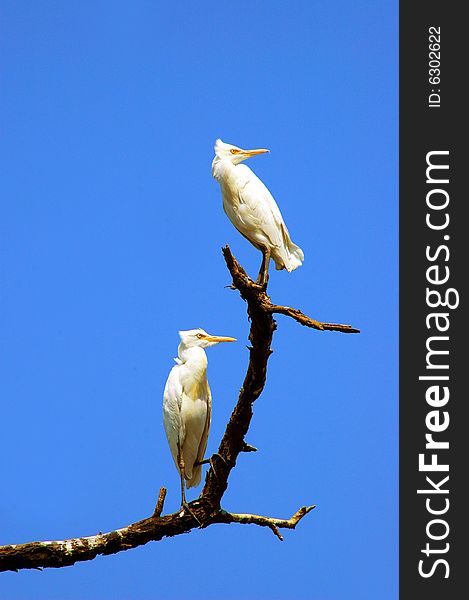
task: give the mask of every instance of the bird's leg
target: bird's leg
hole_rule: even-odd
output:
[[[179,442],[179,440],[177,445],[178,451],[178,464],[180,476],[181,490],[181,508],[186,506],[187,504],[185,496],[185,466]]]
[[[212,457],[209,457],[209,458],[198,461],[195,464],[194,462],[194,467],[200,466],[206,464],[210,464],[211,467],[214,472],[215,476],[217,476],[215,467],[214,466],[212,459]]]
[[[181,509],[188,512],[197,522],[201,526],[203,525],[190,508],[186,500],[185,493],[185,465],[180,446],[179,441],[178,442],[178,463],[180,475],[181,487]]]
[[[195,466],[204,465],[202,464],[207,464],[211,463],[213,456],[217,456],[219,458],[228,466],[224,458],[217,452],[213,454],[212,457],[207,458],[200,461],[198,461],[193,465]]]
[[[270,258],[270,250],[266,248],[262,248],[262,253],[263,257],[260,269],[257,280],[258,285],[266,286],[268,281],[268,273]]]
[[[214,473],[217,478],[217,474],[215,466],[214,467],[213,457],[216,456],[222,461],[224,462],[227,467],[229,467],[228,466],[224,458],[218,453],[214,453],[211,457],[198,461],[193,466],[197,466],[205,464],[210,464],[211,467],[214,472]]]

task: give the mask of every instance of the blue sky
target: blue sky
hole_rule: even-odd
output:
[[[0,346],[1,444],[0,544],[80,536],[118,528],[147,516],[153,510],[159,486],[168,486],[166,512],[177,510],[179,500],[178,479],[166,442],[161,417],[162,391],[178,345],[177,330],[201,326],[212,333],[237,337],[239,343],[209,349],[209,374],[214,406],[209,452],[216,450],[246,370],[248,326],[244,303],[226,286],[231,282],[219,248],[227,242],[250,274],[257,274],[261,255],[236,232],[223,213],[219,189],[210,172],[215,137],[245,147],[270,147],[271,153],[248,162],[276,197],[294,241],[305,251],[305,265],[291,274],[272,270],[269,288],[273,302],[298,307],[315,319],[349,323],[363,330],[359,337],[310,331],[279,315],[265,391],[258,401],[248,439],[260,452],[241,456],[223,501],[226,509],[288,518],[304,503],[318,506],[281,544],[268,530],[249,526],[218,526],[65,569],[2,574],[0,578],[0,598],[11,600],[153,599],[386,600],[397,597],[397,2],[149,2],[32,2],[4,0],[1,11],[1,99]]]

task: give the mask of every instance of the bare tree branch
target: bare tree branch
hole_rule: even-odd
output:
[[[254,524],[271,528],[274,533],[282,542],[284,538],[280,533],[278,528],[283,528],[294,529],[299,521],[308,513],[316,507],[314,506],[302,507],[289,519],[281,519],[251,514],[241,514],[229,513],[222,510],[217,518],[217,522],[226,523]]]
[[[166,488],[162,487],[161,486],[158,498],[153,515],[151,516],[156,517],[160,517],[161,513],[163,509],[165,499],[167,491]]]
[[[252,452],[257,450],[244,440],[252,418],[252,405],[262,392],[266,381],[267,363],[270,355],[272,338],[276,325],[272,315],[278,313],[291,317],[303,325],[319,330],[328,330],[346,333],[358,333],[357,329],[347,325],[324,323],[311,319],[296,309],[272,304],[265,288],[251,280],[226,245],[222,252],[233,280],[233,286],[248,304],[247,312],[251,323],[249,338],[251,343],[247,372],[235,407],[228,423],[217,453],[211,457],[211,467],[207,473],[204,487],[199,498],[190,503],[190,508],[196,519],[188,511],[161,516],[167,489],[162,487],[152,516],[117,530],[85,537],[54,541],[41,541],[0,547],[0,571],[36,568],[70,566],[77,562],[91,560],[100,555],[108,555],[140,546],[152,541],[189,532],[201,523],[203,528],[215,523],[229,523],[252,524],[270,528],[281,541],[280,528],[294,529],[299,521],[315,507],[302,507],[289,519],[281,519],[250,514],[240,514],[225,512],[221,507],[221,501],[228,486],[228,479],[240,452]]]
[[[360,333],[360,330],[356,329],[349,325],[319,322],[305,315],[298,309],[271,304],[270,309],[271,312],[285,315],[291,317],[301,324],[305,326],[313,328],[317,330],[323,331],[327,330],[332,331],[336,331],[344,333]]]

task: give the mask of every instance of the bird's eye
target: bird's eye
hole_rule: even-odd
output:
[[[239,150],[235,149],[230,149],[231,154],[235,154],[239,153]]]
[[[196,336],[198,339],[202,339],[203,337],[203,335],[199,333],[200,334],[196,334]]]

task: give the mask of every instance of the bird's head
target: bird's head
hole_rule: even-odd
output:
[[[186,348],[195,347],[207,348],[221,342],[233,342],[237,340],[231,337],[215,336],[209,334],[201,328],[183,331],[179,331],[182,345],[186,347]]]
[[[269,152],[269,149],[262,149],[245,150],[236,146],[224,142],[220,139],[217,139],[214,148],[216,156],[221,159],[227,159],[234,164],[238,164],[252,156]]]

